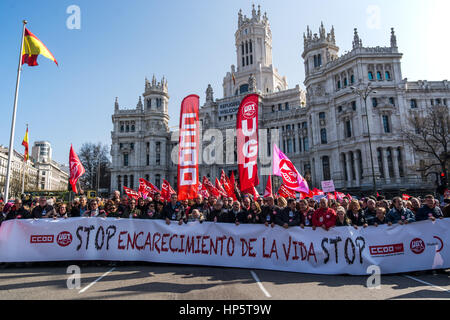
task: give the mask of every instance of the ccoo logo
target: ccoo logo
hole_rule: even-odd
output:
[[[71,233],[67,231],[62,231],[64,232],[59,233],[56,240],[59,246],[64,247],[69,246],[72,241],[72,237]]]
[[[416,254],[421,254],[425,249],[425,244],[423,240],[419,238],[416,238],[411,241],[410,246],[411,251]]]

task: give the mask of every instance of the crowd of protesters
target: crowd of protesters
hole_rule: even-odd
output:
[[[277,225],[288,228],[297,226],[303,228],[307,227],[329,229],[333,227],[351,226],[355,228],[373,226],[411,223],[428,219],[432,220],[450,217],[450,199],[445,199],[445,205],[441,206],[438,200],[431,194],[421,198],[410,197],[407,201],[398,196],[389,201],[382,196],[375,197],[371,196],[357,200],[344,197],[340,200],[330,199],[324,197],[317,201],[311,198],[301,200],[279,197],[255,198],[249,194],[236,194],[238,198],[210,196],[206,199],[199,194],[195,199],[191,200],[178,201],[176,193],[171,195],[170,201],[163,201],[159,193],[145,199],[130,199],[125,195],[121,196],[119,191],[115,191],[110,199],[99,198],[88,201],[86,197],[75,198],[71,203],[67,204],[54,198],[41,197],[37,199],[15,199],[14,203],[0,203],[0,221],[15,219],[25,219],[87,217],[96,217],[122,219],[158,219],[165,220],[167,224],[173,223],[184,224],[192,221],[243,224],[262,224],[273,227]]]

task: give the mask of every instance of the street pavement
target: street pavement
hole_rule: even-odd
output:
[[[356,300],[441,299],[450,299],[450,269],[438,273],[434,275],[428,272],[388,275],[382,275],[380,289],[367,289],[368,276],[328,275],[318,275],[264,270],[149,263],[123,263],[115,266],[79,262],[81,273],[80,288],[68,289],[68,280],[72,274],[67,273],[68,262],[17,265],[8,265],[0,270],[0,299],[25,300],[35,299],[42,300],[99,300],[104,299],[171,300],[272,300],[323,300],[334,299],[347,300],[352,299]],[[69,284],[75,283],[72,278]]]

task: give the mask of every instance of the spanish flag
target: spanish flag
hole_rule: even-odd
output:
[[[25,148],[24,161],[27,161],[29,158],[29,145],[28,140],[29,142],[28,137],[28,126],[26,132],[26,133],[24,138],[22,144]]]
[[[52,54],[42,42],[32,33],[25,27],[24,42],[22,53],[22,65],[27,64],[30,66],[38,66],[37,59],[38,55],[42,55],[47,58],[53,61],[58,65],[57,61]]]

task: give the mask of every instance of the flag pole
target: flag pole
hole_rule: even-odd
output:
[[[20,80],[22,61],[23,46],[24,40],[25,28],[27,21],[23,19],[23,26],[21,42],[19,57],[19,62],[17,75],[15,95],[14,102],[14,107],[13,111],[11,129],[9,149],[8,156],[8,161],[6,179],[5,190],[4,195],[5,203],[7,203],[9,199],[9,189],[11,169],[11,163],[13,152],[14,135],[17,106],[18,95]]]
[[[28,155],[27,153],[24,157],[23,168],[23,173],[22,186],[22,190],[21,194],[23,195],[24,193],[25,181],[25,177],[27,165],[27,155]],[[27,125],[27,134],[28,132],[28,123]],[[26,139],[28,140],[28,138]],[[28,143],[28,141],[26,142]]]

